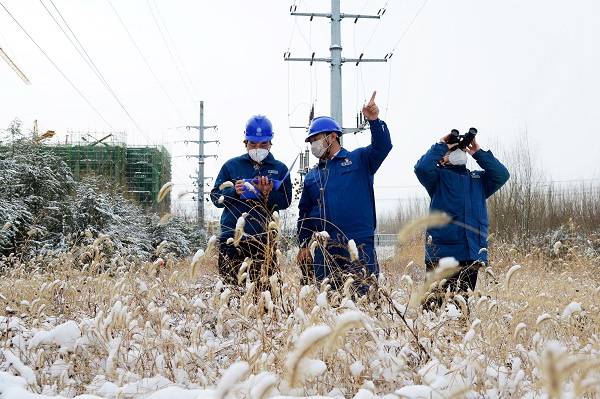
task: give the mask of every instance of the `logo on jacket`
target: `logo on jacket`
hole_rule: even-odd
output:
[[[480,177],[480,175],[478,173],[472,172],[471,175],[472,178],[475,178],[479,179]]]
[[[268,174],[279,174],[279,171],[277,170],[268,170]]]
[[[347,166],[352,165],[352,161],[348,158],[345,158],[344,161],[341,162],[341,166]]]

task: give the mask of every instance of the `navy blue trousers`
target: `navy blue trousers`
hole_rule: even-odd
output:
[[[344,282],[348,275],[351,275],[360,293],[365,293],[373,282],[379,275],[379,267],[374,245],[374,237],[369,237],[365,239],[355,239],[359,257],[357,261],[351,261],[346,240],[329,241],[324,252],[319,246],[315,251],[315,256],[313,261],[314,277],[318,283],[328,278],[331,285],[336,289],[343,286]]]

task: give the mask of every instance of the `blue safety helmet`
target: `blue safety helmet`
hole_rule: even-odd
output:
[[[244,133],[246,140],[256,142],[262,142],[271,141],[273,137],[273,133],[272,124],[266,116],[262,115],[254,115],[247,121]]]
[[[310,137],[323,133],[336,132],[340,135],[342,134],[342,130],[340,126],[333,118],[326,116],[320,116],[322,117],[317,117],[312,120],[308,130],[308,135],[306,138],[305,142],[308,142]]]

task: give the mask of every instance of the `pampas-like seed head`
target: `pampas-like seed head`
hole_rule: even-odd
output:
[[[545,323],[545,322],[553,320],[551,315],[547,313],[545,313],[541,315],[536,319],[536,324],[538,327]]]
[[[257,375],[257,380],[250,391],[250,397],[254,399],[266,399],[268,394],[276,385],[278,381],[278,377],[271,373],[265,372]]]
[[[158,223],[158,226],[162,226],[167,224],[173,219],[173,215],[170,213],[165,213],[160,219]]]
[[[405,225],[399,232],[397,236],[397,240],[401,243],[405,241],[413,234],[418,231],[430,228],[442,227],[446,225],[452,221],[452,219],[448,214],[441,212],[433,212],[428,215],[415,219]]]
[[[167,195],[171,190],[174,184],[175,183],[170,182],[166,182],[161,188],[157,196],[157,202],[159,203],[163,201]]]
[[[318,241],[314,240],[310,243],[309,249],[312,259],[314,259],[315,255],[315,251],[318,245],[319,245]]]
[[[199,248],[192,259],[190,266],[190,277],[195,278],[199,269],[199,266],[203,257],[205,253],[203,249]]]
[[[327,356],[332,354],[336,348],[336,343],[340,337],[346,335],[348,331],[354,328],[364,327],[365,317],[360,311],[347,311],[338,317],[333,331],[328,338],[327,342],[324,346],[325,350],[325,355]]]
[[[208,241],[207,246],[205,251],[205,255],[206,257],[210,257],[215,256],[218,252],[218,238],[216,235],[212,235]]]
[[[433,270],[433,272],[427,274],[426,280],[420,287],[416,295],[412,296],[409,307],[414,307],[419,306],[426,297],[428,297],[428,289],[432,284],[437,283],[446,278],[452,275],[459,270],[457,261],[453,258],[441,258],[438,267]]]
[[[508,290],[510,289],[510,284],[511,280],[515,273],[521,269],[522,267],[519,265],[515,265],[511,267],[507,273],[505,280],[505,289]]]
[[[234,186],[234,184],[230,181],[225,181],[219,185],[219,190],[221,190],[221,191],[227,188],[233,188]]]
[[[322,346],[331,333],[332,331],[330,327],[325,325],[318,325],[309,328],[302,333],[295,343],[295,349],[293,352],[289,353],[286,361],[287,373],[287,379],[290,386],[295,388],[299,383],[302,375],[300,368],[301,361]]]
[[[233,240],[233,245],[237,247],[239,244],[242,238],[244,233],[245,221],[245,215],[247,214],[243,214],[243,215],[239,217],[236,223]]]
[[[250,369],[248,363],[244,362],[236,362],[229,367],[224,373],[221,378],[214,393],[214,399],[225,399],[230,392],[231,392],[235,385],[239,383],[248,373]]]
[[[348,249],[350,257],[350,260],[353,262],[357,261],[359,258],[358,250],[355,241],[352,239],[348,241]]]
[[[526,331],[526,324],[521,322],[515,327],[514,336],[515,341],[517,340],[520,335]]]

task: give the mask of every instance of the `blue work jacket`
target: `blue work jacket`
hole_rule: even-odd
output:
[[[330,160],[321,161],[307,173],[304,180],[302,193],[299,203],[299,216],[297,226],[300,245],[306,246],[313,232],[327,231],[333,240],[361,239],[374,236],[376,221],[375,201],[373,187],[374,175],[392,148],[390,133],[385,122],[378,119],[370,122],[371,145],[350,151],[343,148]]]
[[[230,181],[235,184],[236,180],[249,179],[259,176],[267,176],[271,179],[282,180],[289,170],[283,163],[275,159],[270,152],[260,165],[255,162],[246,154],[228,160],[222,167],[215,181],[214,187],[211,191],[210,198],[214,205],[219,208],[224,208],[221,217],[221,242],[233,236],[237,220],[244,212],[248,213],[244,230],[246,234],[253,235],[264,233],[268,223],[268,218],[273,211],[280,211],[288,208],[292,200],[292,187],[289,174],[285,179],[278,190],[273,189],[269,195],[266,203],[267,209],[262,205],[262,200],[249,200],[241,199],[237,194],[234,187],[225,188],[221,191],[219,187],[223,182]],[[223,196],[223,202],[218,201]]]
[[[509,178],[509,173],[506,167],[489,151],[479,150],[472,156],[483,170],[477,171],[471,171],[464,166],[442,166],[438,164],[448,150],[447,144],[437,142],[415,165],[415,173],[418,179],[427,191],[431,199],[430,211],[443,211],[452,217],[452,222],[444,227],[428,229],[426,233],[426,260],[435,262],[444,257],[453,257],[459,261],[480,261],[487,262],[488,212],[487,214],[486,200],[506,183]]]

